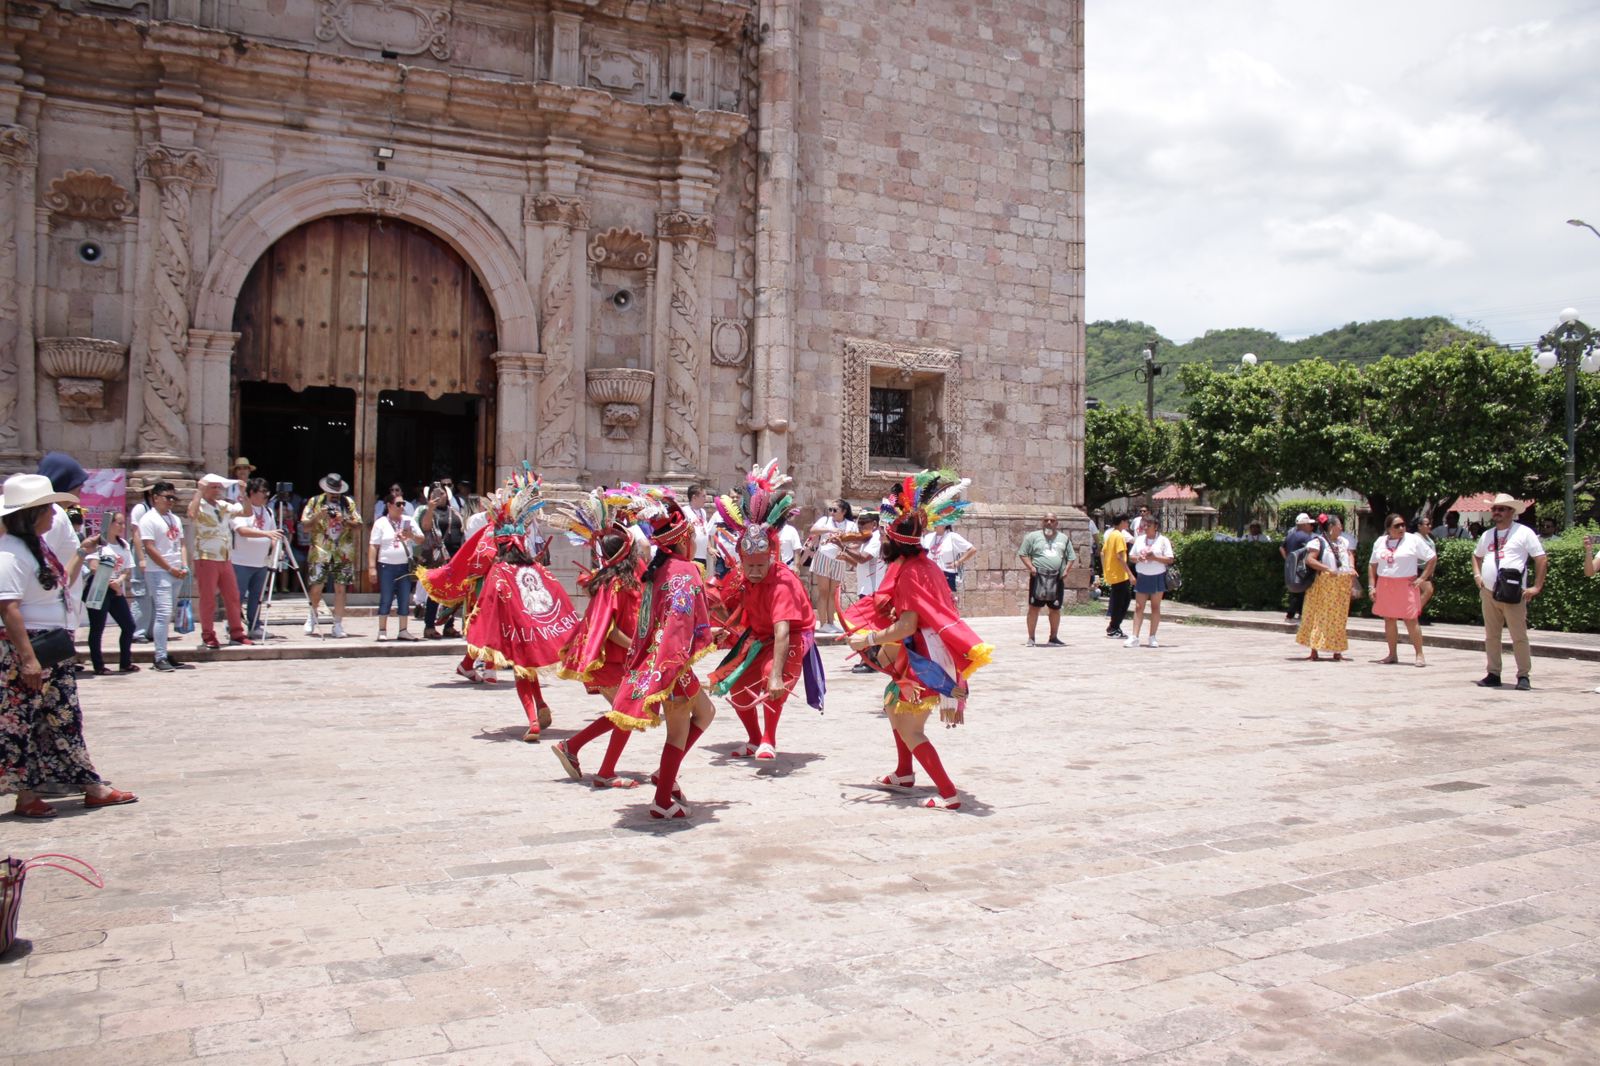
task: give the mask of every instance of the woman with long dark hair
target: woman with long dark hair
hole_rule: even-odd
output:
[[[898,756],[895,772],[878,780],[878,785],[902,791],[915,785],[914,762],[921,765],[937,785],[938,795],[919,804],[926,808],[954,810],[961,806],[959,793],[924,730],[929,716],[936,707],[947,728],[963,723],[970,674],[989,662],[993,647],[983,642],[959,616],[942,570],[927,556],[921,538],[930,528],[955,522],[969,504],[957,499],[969,484],[965,479],[951,484],[945,475],[927,470],[905,480],[883,507],[886,528],[882,556],[888,567],[876,594],[858,601],[844,613],[851,648],[890,678],[883,702],[892,724]]]
[[[1356,573],[1353,552],[1342,539],[1342,520],[1336,515],[1323,514],[1318,517],[1315,537],[1307,546],[1306,564],[1315,575],[1312,585],[1307,591],[1296,641],[1310,649],[1308,660],[1319,661],[1321,652],[1331,652],[1334,662],[1346,661],[1344,654],[1348,649],[1347,623],[1351,600],[1354,594]]]
[[[90,622],[89,647],[94,673],[100,676],[109,673],[103,658],[102,641],[107,618],[114,620],[119,627],[119,672],[124,673],[138,672],[139,667],[132,662],[131,653],[135,624],[126,594],[126,584],[133,565],[132,547],[124,535],[127,528],[127,520],[119,510],[108,515],[101,537],[102,547],[85,558],[91,583],[96,579],[100,568],[109,567],[111,572],[101,606],[95,607],[90,602],[89,587],[85,589],[84,598]]]
[[[71,654],[49,665],[41,663],[32,643],[35,638],[70,638],[65,592],[81,573],[84,553],[98,548],[98,538],[89,537],[69,559],[61,560],[42,539],[54,519],[52,504],[78,502],[71,494],[54,492],[47,476],[18,474],[6,481],[0,515],[5,533],[0,538],[0,617],[5,625],[0,637],[0,794],[16,793],[15,814],[29,818],[50,818],[57,813],[39,794],[44,785],[63,785],[84,792],[84,806],[92,808],[135,802],[135,794],[111,788],[96,773],[82,735],[82,716]]]

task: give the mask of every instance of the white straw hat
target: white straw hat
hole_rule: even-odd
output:
[[[55,492],[48,476],[33,474],[17,474],[5,480],[3,502],[0,506],[0,517],[32,507],[57,503],[76,505],[78,501],[77,497],[69,493]]]

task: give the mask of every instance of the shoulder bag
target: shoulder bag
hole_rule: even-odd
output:
[[[1495,601],[1507,604],[1522,603],[1526,574],[1525,569],[1507,569],[1501,565],[1502,542],[1497,529],[1492,535],[1497,568],[1496,580],[1492,592],[1492,597]]]
[[[0,862],[0,956],[9,950],[16,941],[23,888],[28,871],[37,868],[54,868],[74,875],[97,889],[104,887],[103,881],[93,867],[79,859],[65,855],[50,853],[35,856],[26,860],[9,857]],[[62,861],[76,864],[88,871],[87,875],[71,867],[62,865]]]

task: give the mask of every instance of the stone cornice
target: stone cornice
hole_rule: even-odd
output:
[[[571,229],[587,229],[590,221],[589,203],[581,199],[542,193],[526,197],[524,209],[524,220],[545,223],[556,223]]]
[[[682,211],[673,211],[657,214],[657,233],[662,240],[673,241],[687,240],[708,243],[714,238],[714,226],[710,216],[694,214]]]
[[[350,127],[352,115],[387,115],[401,125],[422,129],[421,140],[434,145],[456,139],[483,154],[525,159],[544,138],[555,136],[577,140],[592,156],[613,152],[644,160],[711,159],[738,141],[750,120],[738,113],[624,101],[603,90],[545,82],[516,81],[323,53],[256,40],[241,51],[233,34],[186,25],[74,14],[50,8],[36,30],[14,39],[26,71],[43,77],[54,96],[116,107],[157,107],[178,103],[232,123],[281,124],[283,100],[312,96],[326,102],[322,108],[297,107],[308,132],[354,138],[380,136],[399,146],[407,143],[404,133]],[[705,0],[704,8],[719,7],[717,0]]]
[[[731,37],[741,30],[747,18],[753,17],[755,5],[751,0],[654,0],[644,5],[636,0],[551,0],[550,10],[578,14],[589,20],[603,19],[635,23],[666,31],[676,31],[698,36],[717,38]]]

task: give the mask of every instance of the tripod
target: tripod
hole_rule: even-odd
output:
[[[267,566],[271,576],[265,584],[264,593],[258,604],[257,615],[249,620],[247,632],[254,633],[259,619],[264,638],[268,640],[266,632],[266,620],[276,589],[276,575],[284,569],[292,571],[309,603],[309,593],[297,559],[285,535],[274,542]],[[280,497],[274,500],[275,512],[275,522],[281,535],[284,531],[284,502]]]

